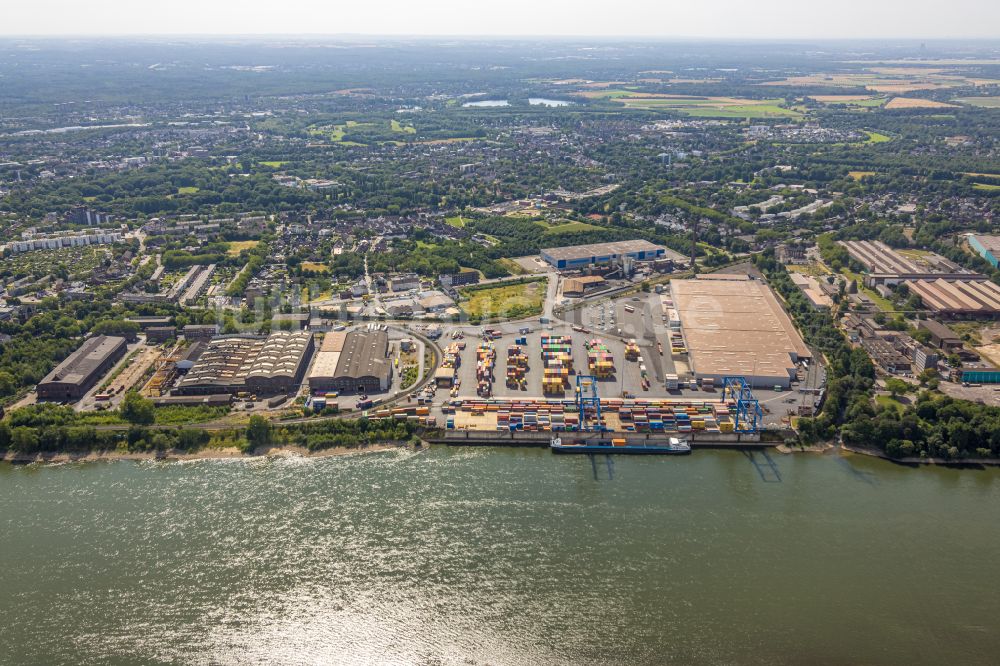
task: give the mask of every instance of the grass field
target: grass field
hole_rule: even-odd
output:
[[[547,227],[544,233],[547,235],[562,233],[596,230],[603,229],[601,227],[582,222],[568,222]]]
[[[866,143],[872,144],[889,142],[893,139],[887,135],[876,132],[870,131],[865,131],[868,136]]]
[[[460,216],[454,216],[445,218],[445,223],[450,226],[457,228],[462,228],[466,225],[466,221],[464,217]]]
[[[508,258],[502,258],[497,260],[497,262],[509,271],[511,275],[521,275],[527,272],[521,265],[512,259]]]
[[[791,272],[795,272],[814,277],[821,278],[832,273],[825,265],[818,262],[811,262],[807,264],[787,265],[787,270]]]
[[[374,125],[373,123],[361,123],[352,120],[348,120],[343,124],[316,126],[308,129],[309,134],[317,136],[324,136],[328,138],[333,142],[348,146],[364,146],[365,144],[343,140],[345,134],[348,129],[358,127],[370,127]]]
[[[329,272],[329,267],[325,264],[320,263],[316,262],[302,262],[301,269],[319,273],[325,273]]]
[[[968,97],[955,99],[953,101],[981,108],[1000,108],[1000,96],[995,96],[993,97]]]
[[[273,168],[280,168],[289,162],[283,161],[262,161],[258,164],[268,167]]]
[[[185,187],[179,187],[177,191],[177,195],[187,195],[194,194],[200,191],[200,188],[191,186]]]
[[[510,285],[503,284],[480,288],[459,290],[463,298],[460,304],[461,309],[471,318],[516,318],[541,314],[546,288],[546,279],[542,279]]]
[[[876,404],[885,408],[893,409],[898,413],[904,411],[904,405],[890,395],[876,395],[875,400]]]
[[[987,184],[983,183],[976,183],[972,186],[977,190],[984,191],[996,191],[1000,190],[1000,185]]]
[[[876,172],[872,171],[851,171],[847,174],[853,179],[859,181],[866,177],[868,177],[876,175]]]
[[[256,240],[248,240],[246,241],[233,241],[228,244],[227,253],[230,256],[238,256],[244,249],[248,250],[256,247],[260,242]]]
[[[416,129],[412,126],[402,125],[398,120],[392,119],[390,122],[391,131],[409,134],[416,134]]]

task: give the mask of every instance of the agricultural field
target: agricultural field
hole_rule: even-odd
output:
[[[1000,108],[1000,96],[993,97],[970,97],[958,98],[952,101],[980,108],[992,108],[990,109]]]
[[[871,108],[880,107],[886,103],[886,97],[873,97],[869,95],[848,95],[820,95],[810,96],[810,99],[822,104],[835,106],[838,105]]]
[[[895,97],[883,107],[887,110],[912,109],[932,108],[930,109],[945,108],[956,108],[956,105],[927,99],[911,98]]]
[[[633,109],[678,111],[692,117],[715,118],[760,118],[781,117],[795,119],[800,118],[804,115],[799,111],[778,106],[783,102],[778,99],[758,100],[724,97],[696,97],[631,94],[627,96],[616,96],[612,100]]]
[[[248,250],[252,249],[258,245],[260,241],[254,240],[247,240],[245,241],[232,241],[228,243],[227,251],[227,255],[232,256],[237,256],[244,250]]]
[[[545,295],[547,281],[542,279],[514,284],[498,284],[494,286],[488,285],[483,287],[462,289],[459,293],[462,297],[460,304],[462,311],[472,319],[517,318],[541,314]]]
[[[875,176],[877,172],[871,171],[851,171],[847,174],[856,181],[860,181],[865,178]]]
[[[879,66],[867,68],[863,73],[822,73],[803,76],[796,76],[760,84],[768,86],[817,86],[851,88],[862,88],[877,93],[899,94],[923,90],[934,90],[966,86],[978,86],[991,84],[993,80],[970,76],[946,66],[928,67],[916,65],[889,67]]]

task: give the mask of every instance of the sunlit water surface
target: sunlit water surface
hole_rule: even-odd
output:
[[[698,452],[682,459],[556,457],[544,450],[436,449],[426,452],[393,451],[311,459],[0,466],[0,663],[103,663],[688,664],[989,664],[1000,660],[1000,472],[908,469],[860,457],[776,456],[781,481],[763,479],[743,454]]]

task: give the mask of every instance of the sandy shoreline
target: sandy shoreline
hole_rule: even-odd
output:
[[[208,448],[193,452],[175,450],[139,452],[97,451],[67,452],[34,454],[16,454],[8,452],[0,456],[0,462],[21,464],[42,463],[92,462],[125,460],[138,461],[184,461],[222,459],[295,457],[318,458],[342,455],[361,452],[375,452],[408,447],[406,443],[384,443],[358,447],[335,447],[312,452],[302,447],[289,446],[260,448],[249,452],[244,452],[237,448]]]

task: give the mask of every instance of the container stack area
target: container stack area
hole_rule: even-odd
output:
[[[451,389],[450,393],[452,397],[457,396],[460,386],[460,381],[458,377],[458,370],[461,365],[461,352],[466,346],[465,342],[452,342],[446,346],[443,352],[443,356],[442,367],[451,371],[452,375]]]
[[[732,404],[717,402],[686,402],[651,399],[608,399],[601,402],[602,421],[599,425],[612,432],[688,433],[695,431],[713,433],[731,433],[735,429],[731,414]],[[517,399],[510,400],[492,399],[454,401],[446,407],[448,428],[458,427],[473,430],[485,430],[543,432],[576,431],[580,428],[578,407],[575,400]]]
[[[600,338],[594,338],[585,343],[588,357],[588,366],[591,374],[599,378],[607,378],[612,376],[615,370],[613,356],[605,343]]]
[[[550,336],[542,335],[541,340],[541,356],[543,363],[543,378],[542,385],[543,391],[546,395],[563,394],[569,382],[569,376],[573,369],[572,362],[572,339],[568,336]]]
[[[528,370],[528,356],[520,345],[512,345],[507,351],[506,382],[507,387],[524,391],[527,387],[526,375]]]
[[[371,420],[383,420],[406,421],[428,426],[433,427],[437,425],[435,417],[430,415],[430,410],[428,406],[409,406],[403,407],[376,409],[369,412],[367,417]],[[451,423],[448,427],[454,427],[453,418],[448,418]]]
[[[485,341],[477,347],[477,363],[476,376],[478,384],[477,389],[477,393],[480,397],[487,398],[492,394],[492,386],[494,379],[494,372],[496,357],[495,345],[489,341]]]
[[[730,419],[728,404],[719,403],[665,403],[661,401],[638,401],[634,406],[621,406],[618,411],[619,420],[623,431],[644,432],[669,432],[688,433],[692,431],[721,432],[733,432],[733,423]]]

